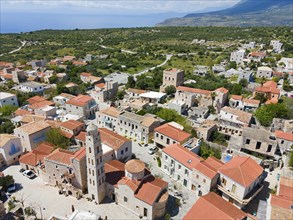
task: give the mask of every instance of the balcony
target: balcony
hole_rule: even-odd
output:
[[[246,195],[244,199],[241,199],[239,198],[233,193],[229,190],[228,190],[224,187],[220,185],[218,185],[218,189],[222,192],[229,196],[231,198],[238,202],[240,204],[245,206],[246,205],[263,189],[264,185],[259,186],[258,184],[251,192],[250,192]]]

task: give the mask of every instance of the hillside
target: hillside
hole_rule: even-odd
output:
[[[293,5],[292,0],[257,0],[259,1],[251,0],[243,0],[231,8],[218,11],[209,12],[203,13],[199,13],[189,14],[181,18],[172,18],[158,24],[158,26],[238,26],[242,27],[255,26],[293,26],[293,17],[292,13],[293,9]]]

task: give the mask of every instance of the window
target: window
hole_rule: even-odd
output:
[[[180,180],[180,175],[177,175],[177,180]]]
[[[246,139],[246,144],[250,144],[250,139]]]
[[[233,183],[231,192],[234,193],[235,193],[236,189],[236,185],[234,184]]]
[[[284,144],[284,140],[283,141],[282,139],[281,144]]]
[[[124,153],[124,150],[121,150],[121,155],[125,154]]]
[[[196,176],[197,180],[199,177],[198,173]]]
[[[167,142],[165,143],[170,144],[170,140],[171,139],[167,138]]]
[[[89,174],[91,174],[91,169],[89,167]]]
[[[93,181],[93,186],[95,186],[95,181]]]
[[[160,134],[156,133],[156,137],[159,137],[159,135]]]
[[[178,164],[178,169],[181,170],[181,166],[182,165]]]
[[[166,156],[165,154],[165,160],[169,159],[168,158],[167,154]]]
[[[94,177],[94,171],[93,169],[92,174]]]
[[[187,185],[187,181],[188,180],[184,179],[183,184],[186,188]]]
[[[163,140],[163,135],[161,135],[161,140]]]
[[[271,152],[272,148],[272,146],[273,145],[269,144],[267,150],[267,152]]]
[[[91,153],[91,148],[89,148],[89,153]]]
[[[206,179],[203,179],[203,183],[206,183]]]
[[[128,147],[126,147],[125,150],[125,152],[128,152]]]
[[[126,197],[124,197],[124,202],[128,202],[128,198]]]
[[[222,178],[222,183],[225,187],[227,182],[225,178]]]
[[[256,149],[260,149],[261,145],[261,142],[258,141],[256,145]]]
[[[188,175],[188,171],[189,170],[185,169],[185,175],[189,176]]]

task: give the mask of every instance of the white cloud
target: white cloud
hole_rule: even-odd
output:
[[[122,0],[115,1],[105,0],[104,1],[100,0],[44,0],[1,0],[1,12],[10,11],[14,11],[25,12],[36,11],[45,12],[43,11],[52,12],[61,12],[66,13],[75,12],[73,13],[79,12],[83,13],[87,12],[92,13],[102,13],[106,14],[119,13],[131,13],[135,14],[144,13],[152,13],[175,12],[190,12],[202,10],[213,7],[213,8],[227,6],[227,7],[233,5],[240,0],[197,0],[191,1],[179,0],[175,1],[165,0],[131,0],[126,1]]]

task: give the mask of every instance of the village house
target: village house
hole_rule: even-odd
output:
[[[291,151],[291,147],[293,146],[293,132],[285,132],[280,130],[276,130],[275,133],[275,135],[277,139],[278,145],[282,153],[286,152],[287,151]]]
[[[283,176],[281,176],[280,180],[278,183],[277,190],[275,194],[271,193],[269,199],[268,198],[267,215],[267,219],[292,219],[293,217],[292,207],[293,201],[293,182],[292,178],[288,178]]]
[[[27,77],[27,73],[21,70],[17,69],[13,69],[11,72],[12,76],[12,80],[13,82],[18,84],[19,83],[24,82],[26,81],[28,76]],[[6,73],[7,75],[8,73],[9,72],[5,71]],[[6,70],[8,69],[4,69]]]
[[[161,169],[175,180],[181,183],[186,188],[197,192],[199,196],[209,193],[211,189],[216,188],[219,175],[216,171],[224,164],[216,158],[212,157],[205,160],[182,146],[176,143],[171,145],[167,147],[162,150],[162,164]]]
[[[168,108],[171,109],[175,110],[177,113],[181,115],[181,114],[185,112],[187,108],[186,109],[186,105],[185,102],[177,100],[173,100],[168,103]]]
[[[208,141],[209,140],[212,133],[217,130],[217,122],[213,120],[206,120],[196,129],[197,135],[197,137],[206,141]]]
[[[44,89],[43,84],[42,84],[35,82],[24,82],[22,83],[21,83],[17,86],[14,88],[18,91],[27,93],[31,92],[32,93],[43,93]]]
[[[278,40],[271,40],[270,42],[270,46],[274,47],[273,48],[273,51],[277,53],[281,53],[282,51],[282,49],[283,43],[282,43]]]
[[[210,74],[210,68],[208,66],[198,65],[196,67],[195,65],[194,71],[194,75],[202,76],[206,76]]]
[[[266,53],[264,52],[258,51],[253,52],[249,53],[248,58],[249,58],[254,61],[257,62],[262,62],[260,61],[266,57]]]
[[[160,87],[160,92],[165,92],[165,88],[168,86],[172,86],[176,87],[180,86],[184,84],[184,70],[173,68],[169,69],[165,69],[163,72],[163,81],[161,86]]]
[[[226,65],[225,65],[221,63],[222,64],[214,64],[212,68],[212,70],[214,73],[218,73],[225,72],[226,68]]]
[[[112,73],[104,77],[104,80],[105,82],[110,81],[114,81],[118,83],[118,85],[123,85],[127,84],[128,80],[129,74],[120,72],[116,72]]]
[[[123,98],[130,99],[136,99],[140,98],[140,95],[147,92],[146,90],[135,89],[133,88],[128,88],[126,91],[125,97]]]
[[[15,94],[4,92],[0,92],[0,107],[6,106],[7,105],[18,106],[18,102],[17,97]]]
[[[263,168],[250,157],[236,156],[219,168],[220,180],[220,184],[219,182],[218,188],[222,193],[222,197],[226,200],[238,207],[241,208],[245,207],[262,189],[263,187],[262,183],[264,178],[263,173]]]
[[[189,210],[183,218],[183,220],[205,220],[218,219],[241,220],[246,220],[251,219],[247,217],[250,216],[244,212],[222,198],[217,194],[215,192],[211,192],[199,198],[195,203]]]
[[[87,181],[86,180],[86,150],[83,146],[81,149],[75,152],[67,151],[59,148],[55,150],[44,158],[44,167],[43,181],[51,185],[56,186],[63,192],[65,191],[65,194],[74,196],[79,197],[86,188]]]
[[[203,107],[200,106],[196,107],[191,107],[188,112],[189,120],[193,121],[194,120],[196,121],[198,119],[206,119],[208,117],[209,113],[209,108],[207,107]]]
[[[245,97],[237,95],[232,95],[230,98],[229,102],[229,106],[235,109],[237,109],[245,111],[254,111],[260,106],[260,102],[259,100],[243,98]]]
[[[118,116],[123,113],[117,109],[113,107],[110,107],[103,110],[100,110],[96,112],[97,126],[100,128],[106,128],[113,131],[116,131],[118,124]]]
[[[138,95],[140,96],[140,100],[143,102],[156,104],[161,103],[163,102],[167,95],[166,93],[157,92],[151,91]]]
[[[19,161],[21,168],[25,169],[26,170],[30,170],[34,171],[37,175],[40,175],[40,169],[44,168],[44,158],[50,154],[54,149],[54,148],[55,147],[50,144],[45,142],[41,142],[36,148],[31,151],[24,154],[20,157]]]
[[[160,120],[155,117],[149,115],[145,116],[141,116],[134,113],[129,112],[125,111],[120,114],[119,113],[117,126],[115,132],[116,132],[121,135],[123,135],[132,139],[135,141],[140,142],[145,144],[149,142],[149,140],[153,137],[154,129],[159,126],[160,126]]]
[[[261,78],[270,79],[273,77],[273,71],[270,67],[264,66],[260,67],[258,67],[256,75],[257,78]]]
[[[238,83],[243,79],[245,79],[248,83],[253,82],[254,82],[254,76],[253,71],[247,70],[243,70],[245,71],[240,71],[238,75],[237,82]]]
[[[242,150],[249,153],[256,153],[266,158],[273,159],[273,158],[281,156],[281,150],[279,147],[278,142],[274,133],[271,132],[263,129],[255,128],[251,128],[245,127],[247,128],[243,128],[243,137]]]
[[[63,135],[68,138],[71,139],[75,136],[79,134],[81,131],[85,130],[85,124],[82,122],[81,122],[74,120],[67,120],[69,121],[62,122],[60,125],[60,129]]]
[[[83,119],[87,119],[95,117],[95,113],[98,109],[98,106],[93,98],[87,95],[78,95],[78,96],[71,99],[66,102],[65,106],[67,113],[73,114],[74,115],[78,115],[82,117]]]
[[[95,85],[95,89],[90,92],[90,96],[94,98],[97,103],[106,102],[115,97],[118,91],[118,83],[113,81],[108,81],[104,83],[99,83]]]
[[[154,144],[160,147],[167,147],[168,145],[177,143],[183,145],[187,144],[187,143],[191,138],[191,134],[187,133],[188,132],[183,131],[183,127],[173,122],[174,123],[168,123],[155,128],[154,139]]]
[[[164,216],[168,199],[168,193],[167,191],[168,183],[160,179],[153,176],[142,161],[134,159],[135,160],[130,160],[125,164],[116,160],[112,160],[106,163],[102,160],[103,151],[99,133],[96,126],[92,124],[87,127],[86,142],[87,179],[88,193],[92,199],[98,203],[101,203],[106,196],[112,199],[119,205],[135,213],[140,217],[145,217],[149,219],[154,219]]]
[[[44,121],[39,121],[35,122],[32,122],[22,126],[14,129],[14,135],[20,138],[22,147],[24,152],[27,151],[31,151],[35,148],[36,148],[38,144],[46,139],[46,134],[51,128],[49,124]]]
[[[20,138],[13,135],[7,134],[0,134],[0,167],[7,165],[5,166],[7,166],[13,163],[17,162],[22,153],[22,146],[20,140]]]
[[[243,61],[245,55],[245,51],[244,49],[240,49],[240,50],[232,52],[230,56],[230,62],[236,62],[237,64],[241,64]]]
[[[93,76],[91,73],[83,72],[80,74],[80,78],[82,82],[87,83],[94,84],[98,83],[102,83],[102,78],[100,77]]]
[[[61,94],[54,97],[53,98],[53,102],[58,106],[65,106],[66,102],[75,97],[76,97],[76,96],[66,93],[61,93]]]
[[[251,125],[252,119],[252,114],[244,111],[225,106],[221,110],[219,114],[218,121],[218,131],[223,134],[228,138],[233,135],[236,136],[242,136],[242,131],[243,127],[248,127]]]
[[[29,62],[28,65],[31,65],[32,69],[45,67],[47,63],[47,61],[45,60],[33,60]]]
[[[256,45],[256,42],[248,42],[250,43],[246,43],[241,46],[245,49],[254,49]]]
[[[255,98],[256,94],[260,94],[264,95],[267,99],[266,104],[275,103],[277,103],[280,96],[280,91],[277,87],[277,83],[273,81],[266,81],[262,86],[255,88],[253,95]]]
[[[35,113],[40,109],[41,109],[48,106],[54,107],[55,104],[52,101],[44,100],[45,101],[35,102],[34,103],[27,106],[27,108],[30,112]],[[56,114],[56,110],[55,108],[55,112]]]

